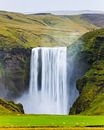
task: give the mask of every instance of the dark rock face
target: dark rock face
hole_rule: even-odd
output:
[[[0,85],[1,90],[0,95],[1,97],[8,98],[8,99],[15,98],[20,95],[27,89],[28,89],[29,83],[29,73],[30,63],[31,51],[30,49],[16,48],[15,50],[15,48],[9,51],[1,50],[0,51],[0,82],[1,80]]]

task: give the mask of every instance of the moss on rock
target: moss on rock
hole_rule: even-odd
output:
[[[104,29],[99,29],[101,30],[98,30],[91,32],[88,33],[83,36],[82,39],[84,43],[84,45],[81,51],[82,59],[88,64],[89,68],[83,77],[78,80],[77,83],[77,87],[79,91],[80,95],[77,100],[74,104],[72,108],[71,109],[70,114],[78,114],[95,115],[99,115],[104,114],[104,105],[103,107],[104,101],[104,65]]]

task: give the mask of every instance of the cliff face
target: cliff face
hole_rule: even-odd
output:
[[[89,68],[83,77],[78,80],[77,83],[77,87],[79,91],[80,95],[77,100],[74,104],[72,108],[71,109],[70,114],[77,114],[94,115],[99,115],[104,114],[104,30],[102,29],[103,30],[99,30],[91,32],[90,32],[86,34],[82,37],[82,41],[84,42],[84,45],[81,51],[80,57],[81,55],[81,60],[86,62],[89,67]]]
[[[15,97],[19,96],[28,88],[29,84],[29,73],[31,52],[32,51],[28,49],[18,48],[14,49],[16,48],[9,50],[0,50],[0,82],[1,80],[0,85],[0,97],[9,98],[17,98]]]

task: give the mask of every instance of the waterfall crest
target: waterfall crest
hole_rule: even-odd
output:
[[[66,114],[68,113],[68,109],[67,84],[67,48],[65,47],[61,47],[47,48],[44,47],[40,48],[36,48],[32,49],[31,63],[31,67],[30,82],[29,95],[33,101],[32,102],[29,106],[31,110],[30,111],[31,113],[42,114]]]

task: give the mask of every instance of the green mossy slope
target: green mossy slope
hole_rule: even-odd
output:
[[[76,102],[74,104],[72,108],[71,109],[70,114],[76,114],[93,115],[100,115],[104,114],[104,29],[100,29],[100,30],[93,31],[86,34],[82,37],[82,41],[84,42],[84,45],[81,51],[81,60],[83,60],[88,64],[89,68],[83,77],[77,81],[77,87],[79,91],[80,95]]]
[[[23,106],[20,104],[15,104],[15,103],[11,101],[7,101],[3,99],[0,99],[0,115],[5,114],[23,114],[24,113]]]

